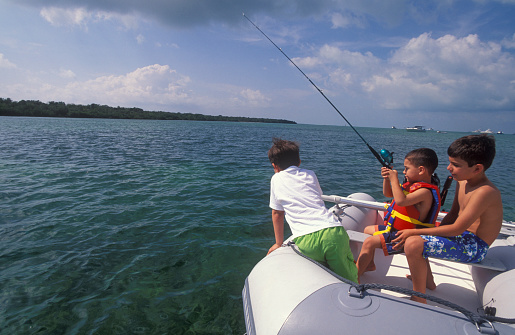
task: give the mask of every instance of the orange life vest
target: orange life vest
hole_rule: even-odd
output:
[[[439,191],[438,187],[435,185],[422,182],[411,184],[408,191],[405,190],[409,186],[409,182],[401,185],[402,189],[405,194],[411,193],[421,188],[427,188],[431,191],[433,198],[433,202],[429,212],[428,213],[426,222],[419,221],[420,213],[413,205],[407,206],[398,206],[394,199],[391,204],[385,206],[387,209],[384,219],[385,225],[388,225],[387,231],[392,229],[399,230],[416,228],[433,227],[435,226],[437,217],[440,210],[441,203]]]

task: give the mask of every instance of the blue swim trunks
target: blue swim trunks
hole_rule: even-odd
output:
[[[382,249],[385,256],[397,254],[402,253],[404,252],[403,248],[402,248],[398,250],[392,248],[396,245],[391,241],[398,237],[396,235],[398,231],[398,230],[391,228],[390,229],[390,230],[379,235],[380,236]],[[383,225],[376,225],[375,230],[376,228],[376,232],[385,231],[388,227],[389,226]]]
[[[425,235],[420,236],[425,240],[424,245],[423,254],[423,258],[432,257],[457,261],[465,263],[476,263],[482,261],[486,254],[489,247],[488,244],[471,232],[466,231],[462,234],[454,237],[445,237]]]

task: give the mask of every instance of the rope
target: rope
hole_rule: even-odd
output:
[[[382,289],[404,294],[415,296],[429,300],[450,308],[455,310],[461,313],[465,316],[479,329],[479,326],[484,323],[489,323],[493,329],[494,328],[490,321],[497,321],[507,323],[515,323],[515,319],[506,319],[489,316],[483,317],[472,312],[458,305],[443,299],[408,289],[396,286],[376,283],[364,284],[357,284],[352,281],[342,277],[335,273],[318,262],[306,256],[294,247],[294,243],[290,241],[286,245],[291,247],[294,252],[318,266],[341,281],[349,285],[357,291],[361,295],[369,289]],[[507,320],[512,322],[506,322],[501,320]]]
[[[489,321],[494,322],[498,322],[510,324],[515,324],[515,318],[505,318],[493,316],[491,316],[488,315],[484,317]]]

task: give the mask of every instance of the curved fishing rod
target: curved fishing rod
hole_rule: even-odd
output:
[[[390,168],[391,161],[388,162],[386,158],[385,160],[377,151],[373,149],[354,127],[338,109],[329,99],[317,85],[303,72],[284,51],[271,40],[260,28],[256,25],[243,13],[243,16],[260,32],[289,60],[304,76],[317,90],[335,110],[347,123],[360,138],[365,144],[379,162],[385,167]],[[387,150],[383,149],[387,153],[384,153],[392,159],[391,154]]]

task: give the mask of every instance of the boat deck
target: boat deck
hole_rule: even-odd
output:
[[[437,286],[435,290],[427,290],[426,294],[441,298],[459,305],[473,312],[477,312],[481,305],[473,280],[470,274],[469,265],[453,262],[435,259],[430,259],[431,268],[433,273],[434,279]],[[371,272],[366,272],[361,278],[361,283],[378,283],[397,286],[408,289],[412,289],[412,282],[405,276],[410,273],[407,261],[406,256],[402,254],[385,257],[381,249],[377,249],[375,255],[376,270]],[[398,297],[410,298],[410,296],[399,293],[386,290],[382,290],[383,293],[392,295]],[[429,300],[428,304],[436,306],[441,306],[438,304]]]

